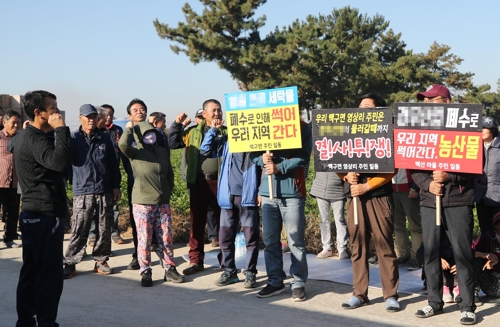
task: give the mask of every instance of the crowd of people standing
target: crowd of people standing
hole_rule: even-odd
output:
[[[306,170],[309,166],[313,143],[310,125],[302,121],[300,125],[301,148],[269,152],[231,153],[220,101],[208,99],[196,113],[194,125],[186,113],[179,113],[166,134],[165,115],[159,112],[147,113],[147,105],[140,99],[133,99],[127,107],[129,122],[124,130],[113,124],[114,108],[109,105],[95,106],[85,103],[79,110],[80,127],[71,133],[58,110],[56,95],[45,91],[32,91],[24,96],[23,105],[29,120],[21,130],[21,116],[15,111],[1,112],[0,149],[0,191],[5,219],[4,245],[9,248],[23,247],[23,261],[17,291],[18,326],[48,325],[59,326],[55,322],[64,279],[74,278],[77,267],[89,247],[96,274],[108,275],[115,271],[108,265],[112,243],[125,243],[118,229],[118,203],[121,197],[120,162],[126,171],[130,222],[135,252],[127,269],[139,270],[141,287],[153,286],[151,252],[157,252],[164,274],[164,281],[183,283],[186,277],[204,270],[206,224],[212,247],[220,246],[219,261],[222,273],[213,283],[220,287],[240,282],[235,261],[235,238],[241,230],[246,241],[246,262],[243,271],[245,288],[255,288],[261,222],[267,283],[257,294],[260,299],[286,293],[281,234],[285,231],[291,258],[290,268],[292,301],[305,301],[308,272],[305,239],[305,200],[307,193],[316,198],[319,211],[322,249],[316,257],[323,260],[336,255],[343,260],[351,258],[353,274],[353,295],[341,305],[346,309],[356,309],[369,304],[369,259],[374,254],[378,259],[386,312],[400,311],[398,295],[399,267],[406,265],[409,271],[423,268],[429,303],[414,314],[420,318],[427,318],[442,312],[453,288],[453,301],[460,304],[460,324],[475,324],[479,290],[490,296],[500,297],[500,212],[499,183],[500,145],[497,122],[490,117],[483,117],[484,171],[483,175],[403,169],[383,174],[316,172],[311,189],[306,189]],[[179,274],[174,258],[170,199],[175,184],[170,154],[171,149],[183,149],[181,171],[189,192],[190,217],[189,266]],[[431,89],[417,94],[417,100],[435,103],[450,103],[451,95],[444,85],[434,85]],[[66,179],[71,183],[73,191],[73,212],[69,244],[63,253],[64,222],[69,219],[66,195]],[[359,99],[359,108],[385,107],[386,103],[378,94],[369,93]],[[473,243],[473,206],[477,209],[482,236]],[[442,196],[442,225],[436,225],[436,196]],[[335,243],[331,237],[331,208],[336,231]],[[18,242],[17,226],[19,222],[22,243]],[[410,225],[411,241],[406,230],[406,219]],[[22,196],[22,210],[19,216],[19,203]],[[354,224],[354,212],[357,212],[358,223]]]

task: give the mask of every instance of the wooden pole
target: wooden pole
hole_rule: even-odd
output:
[[[436,226],[440,226],[441,224],[441,196],[436,195]]]
[[[358,209],[357,207],[358,197],[353,197],[353,201],[354,217],[354,221],[355,225],[358,225]]]
[[[273,191],[273,187],[272,174],[268,175],[268,181],[269,195],[269,199],[273,199],[274,198]],[[270,150],[268,150],[265,152],[269,155],[271,153]]]

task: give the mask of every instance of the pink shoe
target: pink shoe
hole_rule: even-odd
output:
[[[448,303],[453,303],[454,301],[454,300],[450,292],[450,288],[447,286],[443,286],[443,296],[442,298],[443,302]]]

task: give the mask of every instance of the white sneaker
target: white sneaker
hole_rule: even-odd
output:
[[[339,253],[339,259],[343,260],[345,259],[349,259],[350,257],[349,253],[344,249],[342,249],[338,251]]]
[[[8,242],[4,242],[5,246],[8,248],[18,248],[22,247],[22,243],[15,243],[14,241],[10,241]]]
[[[327,258],[333,256],[333,253],[331,249],[330,250],[324,249],[319,253],[317,254],[317,258],[322,259]]]

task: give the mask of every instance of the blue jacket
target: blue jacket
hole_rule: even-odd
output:
[[[272,175],[262,174],[262,178],[260,187],[259,194],[263,196],[269,197],[269,188],[268,179],[270,175],[273,181],[273,194],[275,198],[298,198],[306,196],[306,192],[305,167],[309,165],[312,149],[312,133],[310,125],[301,121],[301,132],[302,148],[295,149],[273,150],[273,163],[277,164],[279,173]],[[264,168],[262,157],[262,153],[256,152],[252,152],[250,156],[254,163]]]
[[[204,139],[200,147],[200,155],[213,158],[222,156],[222,160],[218,182],[218,190],[217,194],[219,206],[223,209],[232,209],[231,197],[229,185],[232,157],[233,157],[229,150],[227,139],[227,134],[217,139],[217,129],[211,128],[205,135]],[[243,153],[243,184],[241,205],[245,207],[253,206],[257,206],[257,199],[260,175],[260,171],[257,166],[253,164],[248,153]]]
[[[71,133],[72,163],[72,187],[74,195],[99,194],[112,193],[114,189],[120,189],[121,177],[116,150],[109,134],[98,131],[94,133],[89,142],[87,142],[86,137],[80,126],[78,130]]]

